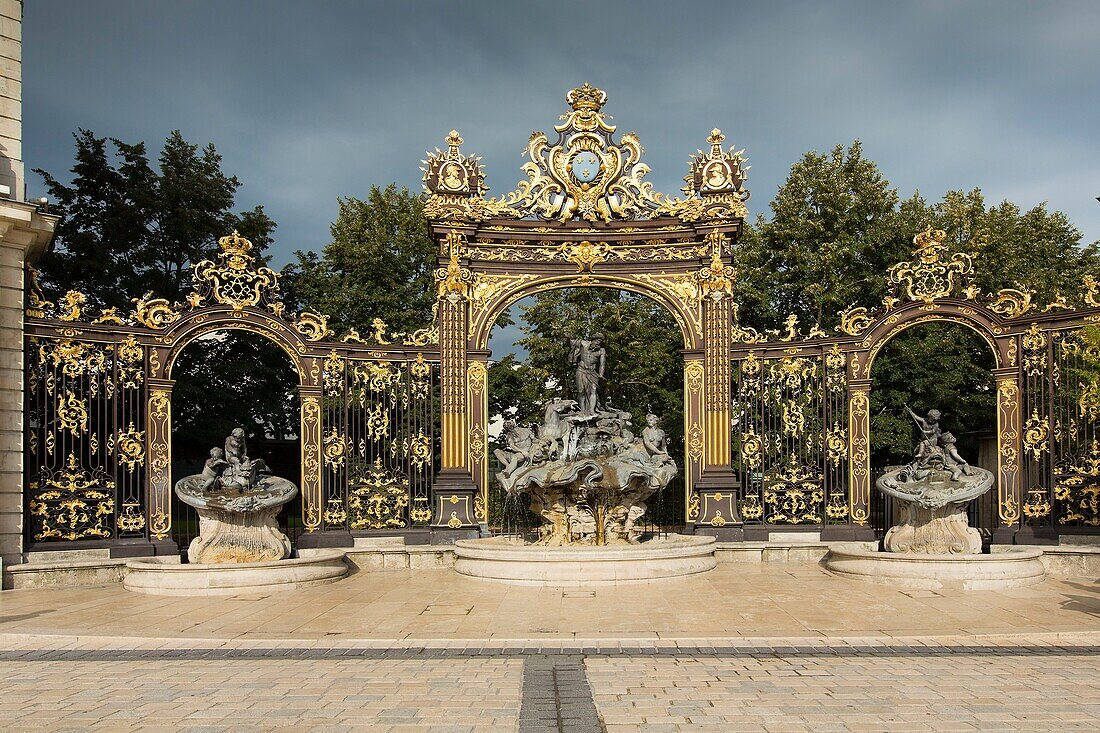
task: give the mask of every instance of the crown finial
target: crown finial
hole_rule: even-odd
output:
[[[603,91],[586,82],[582,86],[571,90],[566,97],[567,103],[576,111],[593,111],[598,112],[607,101],[607,94]]]
[[[252,242],[246,238],[240,235],[235,228],[231,235],[220,238],[218,241],[222,257],[226,258],[231,267],[242,266],[252,259],[250,253],[253,247]]]
[[[915,246],[919,249],[925,249],[934,246],[942,245],[946,238],[946,231],[935,229],[930,225],[923,231],[917,234],[913,240]]]

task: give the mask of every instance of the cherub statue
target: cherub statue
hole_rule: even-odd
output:
[[[205,463],[202,471],[200,475],[202,479],[201,488],[202,491],[207,491],[216,485],[229,465],[224,458],[224,453],[222,449],[215,447],[210,450],[210,456]]]
[[[940,444],[944,452],[946,468],[951,471],[952,479],[958,481],[962,475],[972,475],[973,471],[968,462],[963,459],[957,451],[956,442],[956,437],[950,432],[944,432],[940,438]]]
[[[933,456],[939,453],[939,445],[941,433],[941,428],[939,424],[942,415],[939,410],[933,409],[929,410],[926,417],[922,418],[907,405],[904,406],[906,410],[914,420],[921,432],[922,438],[918,443],[914,452],[917,463],[923,463]]]

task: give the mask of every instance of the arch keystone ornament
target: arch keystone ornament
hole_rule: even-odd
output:
[[[435,483],[433,527],[469,535],[479,519],[474,507],[489,505],[484,441],[488,433],[487,398],[469,379],[471,364],[484,363],[492,324],[507,307],[523,297],[556,288],[605,286],[653,297],[671,313],[682,331],[685,363],[685,431],[692,437],[687,464],[685,507],[698,507],[696,526],[725,536],[736,537],[738,483],[730,465],[729,348],[734,328],[732,252],[742,228],[748,196],[743,152],[724,147],[725,136],[715,128],[707,138],[708,147],[692,155],[681,198],[654,191],[637,134],[620,134],[603,111],[609,96],[587,82],[567,93],[568,108],[551,133],[533,132],[526,148],[522,179],[513,190],[495,198],[484,197],[489,189],[480,158],[461,152],[462,138],[453,130],[446,138],[446,149],[428,153],[423,165],[425,211],[438,245],[437,287],[441,369],[441,467]],[[712,492],[705,502],[694,494],[699,487]]]

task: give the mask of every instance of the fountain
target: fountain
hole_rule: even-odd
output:
[[[298,487],[289,480],[273,475],[263,460],[248,457],[244,430],[238,427],[225,439],[224,448],[213,447],[201,473],[185,477],[176,483],[175,492],[183,502],[195,508],[199,517],[199,534],[188,547],[188,564],[166,561],[162,558],[137,558],[127,562],[128,572],[124,580],[127,589],[146,593],[168,595],[206,594],[235,594],[251,590],[281,590],[336,581],[347,573],[343,551],[318,551],[305,558],[290,559],[292,548],[289,538],[280,531],[277,521],[279,510],[297,495]]]
[[[529,583],[573,583],[635,581],[706,571],[714,567],[714,538],[677,535],[644,540],[638,522],[647,509],[646,499],[666,487],[679,471],[667,448],[667,439],[656,415],[646,415],[646,425],[638,435],[632,431],[632,414],[598,402],[597,391],[605,369],[605,354],[600,337],[572,340],[569,359],[576,375],[577,399],[554,398],[544,405],[542,424],[530,428],[506,420],[496,453],[502,467],[495,477],[510,498],[525,494],[530,498],[530,508],[544,520],[534,543],[510,536],[457,541],[455,571],[466,575]]]
[[[955,436],[940,427],[941,411],[932,409],[923,417],[905,406],[921,433],[912,461],[904,466],[891,466],[876,480],[876,487],[899,502],[903,517],[902,521],[888,530],[883,541],[884,552],[866,550],[858,543],[833,544],[824,562],[829,570],[839,575],[904,587],[938,589],[947,584],[959,584],[966,589],[986,589],[1028,585],[1043,581],[1042,550],[1019,548],[1004,553],[982,554],[982,539],[978,530],[969,526],[967,506],[991,489],[995,481],[991,471],[969,465],[957,452]]]

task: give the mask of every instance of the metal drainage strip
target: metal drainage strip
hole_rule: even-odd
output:
[[[597,713],[593,696],[585,671],[583,657],[578,655],[561,655],[545,656],[540,655],[526,657],[524,662],[522,696],[519,724],[519,733],[600,733],[604,730]]]

